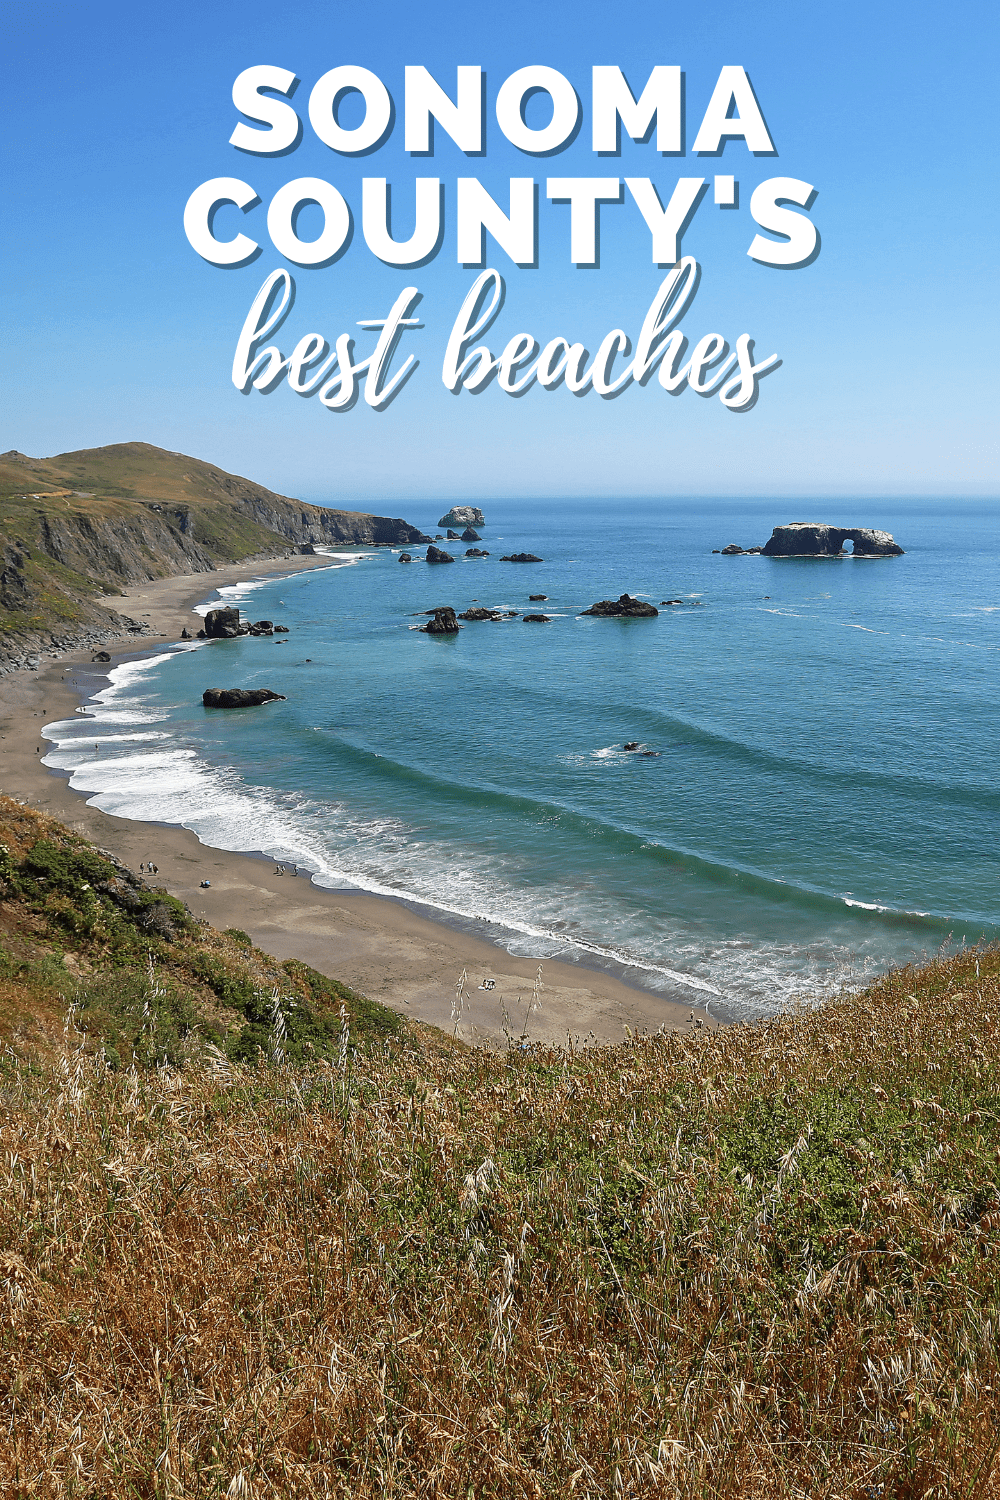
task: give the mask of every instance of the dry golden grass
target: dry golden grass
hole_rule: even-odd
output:
[[[1000,958],[991,951],[893,974],[817,1013],[689,1037],[661,1035],[574,1056],[534,1051],[434,1054],[414,1041],[357,1054],[344,1036],[335,1058],[304,1068],[211,1064],[112,1072],[68,1022],[63,1046],[50,1062],[6,1056],[0,1105],[0,1489],[14,1496],[638,1496],[971,1497],[997,1494]]]

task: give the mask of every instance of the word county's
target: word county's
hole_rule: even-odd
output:
[[[652,262],[666,266],[678,262],[680,236],[700,206],[707,184],[703,176],[682,176],[662,192],[651,177],[562,174],[545,179],[545,197],[555,204],[569,204],[569,259],[578,266],[598,265],[600,206],[626,202],[625,190],[650,232]],[[595,154],[619,156],[622,131],[640,144],[654,137],[659,154],[684,156],[684,89],[681,68],[656,65],[637,99],[619,66],[595,66],[591,74],[591,144]],[[475,176],[458,176],[454,186],[455,246],[459,264],[484,266],[487,234],[517,266],[537,267],[538,191],[534,177],[511,176],[505,202],[498,201]],[[501,86],[495,100],[496,119],[505,140],[524,155],[550,157],[572,146],[581,128],[582,105],[573,84],[556,69],[538,64],[516,70]],[[324,178],[301,175],[276,189],[266,210],[266,229],[274,249],[294,264],[313,267],[331,264],[351,243],[353,211],[337,186]],[[380,77],[359,65],[332,68],[315,82],[308,99],[308,119],[318,140],[343,157],[376,153],[392,134],[396,108]],[[458,66],[454,101],[423,66],[405,67],[404,150],[414,156],[433,157],[435,124],[468,156],[486,156],[485,74],[479,66]],[[393,266],[419,266],[439,254],[445,230],[445,188],[438,176],[416,176],[412,183],[412,232],[405,240],[392,237],[392,184],[374,174],[361,182],[361,221],[364,240],[373,255]],[[238,122],[228,142],[239,151],[259,157],[289,154],[302,140],[303,122],[289,100],[300,80],[288,69],[263,64],[246,69],[233,84],[233,103],[254,125]],[[755,234],[746,253],[763,264],[785,267],[808,265],[818,245],[818,231],[805,212],[814,202],[814,185],[797,178],[776,175],[758,183],[750,193],[750,214],[758,226],[781,239]],[[248,214],[262,203],[254,186],[237,176],[218,176],[192,191],[184,211],[184,232],[195,251],[214,266],[244,266],[260,252],[260,241],[240,232],[226,239],[224,227],[234,208]],[[728,140],[741,140],[754,155],[775,156],[775,146],[744,67],[723,66],[691,147],[695,155],[719,156]],[[714,175],[714,201],[720,208],[739,209],[739,193],[734,175]],[[301,238],[296,227],[301,210],[313,203],[322,211],[322,229],[313,239]],[[534,123],[537,95],[547,95],[547,123]],[[351,101],[364,112],[357,123],[343,123]]]
[[[472,345],[488,330],[502,308],[505,292],[503,279],[495,269],[487,269],[470,288],[452,328],[443,358],[442,381],[450,391],[480,394],[493,380],[507,395],[520,396],[535,384],[549,392],[563,385],[576,396],[592,391],[609,400],[634,384],[644,386],[656,374],[660,387],[675,396],[687,388],[704,397],[715,395],[732,412],[747,412],[757,403],[759,379],[782,363],[776,354],[754,363],[754,341],[745,333],[737,338],[735,351],[717,332],[702,336],[688,354],[689,340],[678,325],[695,297],[701,272],[693,257],[684,257],[662,282],[646,314],[634,348],[628,335],[620,328],[607,333],[592,360],[583,344],[558,335],[541,348],[531,333],[521,332],[510,338],[497,358],[485,344]],[[325,408],[339,412],[353,407],[363,389],[367,405],[384,411],[416,369],[418,359],[411,353],[394,372],[391,365],[404,332],[423,326],[411,313],[422,296],[416,287],[404,287],[386,318],[359,320],[358,327],[379,331],[375,349],[366,357],[354,359],[354,338],[343,332],[332,349],[321,333],[304,334],[287,358],[275,344],[262,347],[290,312],[296,291],[290,273],[282,269],[269,274],[253,302],[238,340],[232,371],[233,384],[243,393],[271,394],[284,379],[295,394],[316,397]]]

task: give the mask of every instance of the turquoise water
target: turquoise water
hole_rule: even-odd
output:
[[[488,503],[482,544],[494,555],[445,567],[398,564],[398,550],[345,551],[320,570],[224,592],[246,615],[289,624],[290,636],[207,643],[124,664],[85,714],[48,728],[48,765],[72,772],[71,783],[107,812],[186,825],[213,847],[257,850],[300,863],[321,884],[386,892],[496,924],[493,935],[514,951],[626,965],[633,981],[726,1015],[760,1014],[950,943],[1000,936],[1000,686],[1000,527],[992,504],[869,500],[826,502]],[[711,547],[764,542],[775,523],[813,519],[892,530],[907,555],[878,561],[713,557]],[[552,624],[468,624],[456,639],[422,635],[415,611],[474,603],[550,613]],[[649,600],[684,599],[652,620],[578,619],[580,609],[627,590]],[[203,688],[266,685],[289,701],[235,713],[202,709]],[[406,505],[407,518],[434,534],[443,503]],[[538,552],[539,565],[501,564],[502,551]],[[625,753],[625,741],[639,741],[656,756]]]

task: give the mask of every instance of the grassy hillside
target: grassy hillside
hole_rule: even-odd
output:
[[[289,498],[205,462],[138,442],[33,459],[13,451],[0,456],[0,635],[65,627],[74,623],[108,622],[101,600],[120,594],[125,585],[174,574],[209,571],[218,565],[255,557],[281,556],[305,542],[340,543],[416,542],[422,534],[403,520],[313,506]]]
[[[0,803],[4,855],[0,1198],[0,1488],[13,1496],[590,1496],[982,1497],[995,1494],[1000,1417],[1000,954],[982,951],[892,974],[816,1013],[694,1035],[658,1035],[572,1055],[531,1048],[473,1054],[294,964],[277,965],[238,933],[216,934],[55,825]]]

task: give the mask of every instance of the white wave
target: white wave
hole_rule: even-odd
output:
[[[842,901],[849,907],[909,917],[926,918],[932,916],[930,912],[900,908],[878,903],[869,903],[844,896]]]

